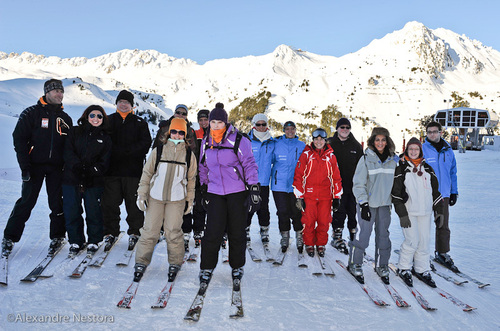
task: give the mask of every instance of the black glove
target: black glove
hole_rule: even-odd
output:
[[[363,220],[370,221],[371,217],[371,214],[370,209],[368,203],[363,203],[361,206],[361,217]]]
[[[257,212],[260,208],[261,200],[262,200],[260,196],[260,185],[258,182],[257,184],[248,186],[249,195],[248,196],[246,205],[248,209],[248,213],[253,213]]]
[[[28,170],[23,170],[22,173],[22,181],[25,182],[29,181],[31,178],[30,171]]]
[[[306,206],[305,202],[303,198],[297,198],[296,201],[296,205],[297,209],[303,212],[304,211],[305,211]]]
[[[406,191],[404,191],[402,195],[402,202],[405,203],[408,201],[409,197]]]
[[[458,198],[458,194],[451,194],[449,200],[449,206],[451,206],[455,205],[456,202]]]
[[[340,199],[336,198],[334,198],[332,204],[333,212],[337,212],[340,206]]]
[[[209,202],[207,189],[208,190],[207,184],[204,184],[200,186],[200,192],[202,197],[201,199],[201,203],[204,210],[207,211]]]
[[[411,220],[410,222],[409,216],[403,216],[401,217],[400,218],[400,226],[403,228],[407,228],[411,227]]]

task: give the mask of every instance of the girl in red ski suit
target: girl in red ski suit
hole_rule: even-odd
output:
[[[336,159],[333,149],[326,143],[317,148],[315,139],[311,144],[306,146],[299,159],[295,169],[294,180],[294,192],[298,200],[298,205],[302,204],[303,209],[301,221],[304,227],[303,236],[304,242],[308,254],[314,256],[314,244],[320,256],[324,255],[324,250],[328,240],[328,232],[329,226],[332,220],[332,202],[335,203],[334,199],[340,199],[342,192],[341,178]],[[303,198],[303,202],[299,200]]]

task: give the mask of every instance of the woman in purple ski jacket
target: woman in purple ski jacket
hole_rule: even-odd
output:
[[[199,173],[202,196],[202,203],[207,212],[207,221],[204,236],[202,240],[200,271],[200,283],[208,284],[218,260],[218,253],[225,230],[229,240],[229,262],[232,268],[233,279],[241,279],[245,262],[246,238],[245,230],[247,213],[257,211],[260,203],[260,186],[258,182],[258,168],[251,149],[251,142],[229,123],[227,114],[222,103],[217,103],[216,107],[209,114],[210,131],[203,140],[200,151]]]

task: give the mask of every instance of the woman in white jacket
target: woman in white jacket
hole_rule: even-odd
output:
[[[405,152],[396,169],[392,191],[392,199],[396,212],[400,218],[400,222],[405,239],[401,246],[399,261],[399,275],[408,286],[412,286],[412,271],[420,279],[432,287],[436,286],[430,274],[429,249],[430,230],[434,210],[438,216],[435,221],[439,223],[442,218],[442,198],[438,188],[438,180],[432,168],[425,162],[420,141],[416,138],[411,138],[408,143]]]

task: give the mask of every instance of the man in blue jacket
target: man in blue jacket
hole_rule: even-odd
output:
[[[290,220],[291,218],[296,237],[296,245],[300,254],[303,250],[303,240],[302,235],[303,227],[301,221],[301,212],[296,206],[296,200],[292,187],[296,165],[301,154],[305,147],[305,143],[299,140],[296,134],[296,127],[294,122],[288,121],[283,126],[284,135],[275,139],[275,144],[272,156],[271,184],[271,188],[276,207],[279,224],[279,229],[282,237],[281,242],[282,251],[285,252],[289,246],[290,230],[291,229]]]
[[[442,126],[436,122],[429,122],[426,127],[427,138],[422,146],[425,159],[435,172],[439,183],[439,190],[443,198],[444,205],[442,222],[436,223],[435,256],[435,261],[458,273],[458,269],[449,255],[450,247],[449,206],[453,206],[456,202],[458,197],[457,178],[457,167],[454,153],[450,145],[441,137],[442,133]]]

